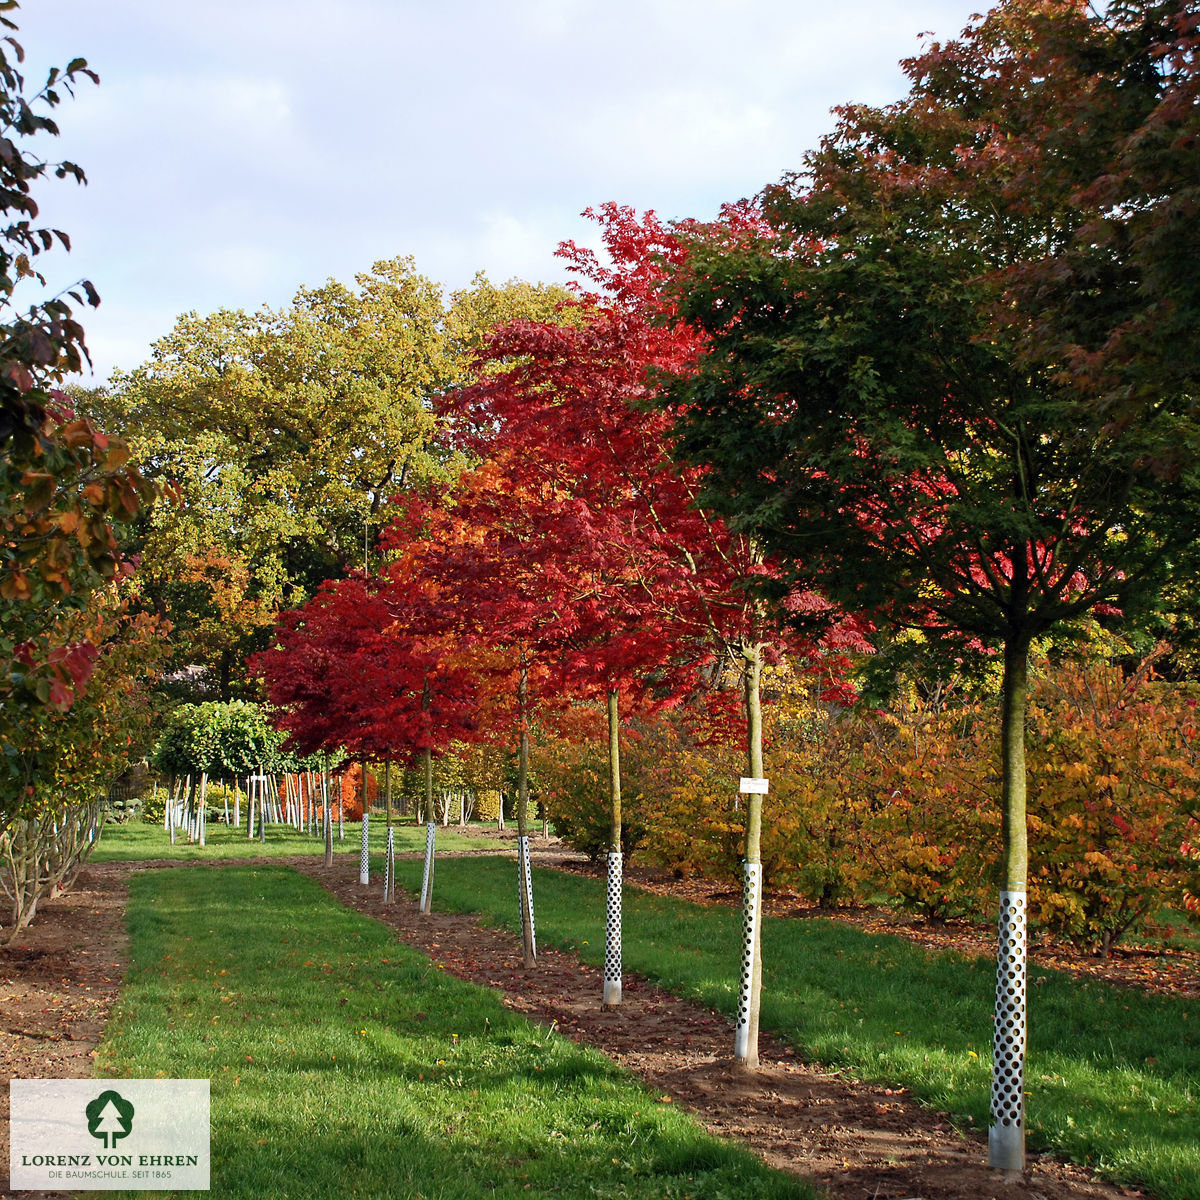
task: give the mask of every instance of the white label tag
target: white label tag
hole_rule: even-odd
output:
[[[15,1190],[89,1191],[94,1190],[208,1190],[210,1169],[210,1081],[123,1079],[10,1080],[10,1187]]]
[[[740,777],[740,792],[743,794],[768,794],[768,779],[764,778],[758,778]]]

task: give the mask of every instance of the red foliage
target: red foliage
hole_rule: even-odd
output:
[[[496,330],[482,356],[478,382],[448,397],[443,410],[459,446],[486,460],[455,496],[456,518],[486,530],[471,568],[474,583],[482,579],[481,555],[493,564],[482,602],[493,613],[503,586],[523,591],[507,599],[506,628],[525,631],[535,611],[543,660],[553,660],[560,680],[575,692],[623,691],[630,699],[649,690],[661,705],[694,688],[699,676],[719,681],[730,666],[737,676],[748,646],[818,658],[824,650],[866,649],[855,627],[844,622],[821,651],[788,635],[745,587],[749,581],[778,578],[775,567],[751,541],[695,505],[703,472],[672,461],[669,417],[644,405],[664,376],[689,372],[704,343],[699,333],[678,323],[661,323],[663,266],[685,253],[678,237],[651,213],[639,219],[632,210],[608,204],[597,217],[611,266],[571,243],[560,248],[580,277],[602,287],[603,294],[582,293],[575,307],[565,306],[558,323],[514,322]],[[835,688],[845,665],[825,655],[820,672]],[[729,210],[731,237],[753,220],[751,213]],[[822,603],[809,594],[788,599],[797,609]]]
[[[289,731],[292,743],[305,753],[341,748],[353,755],[412,760],[427,747],[439,752],[452,740],[468,738],[474,727],[474,689],[466,673],[449,665],[436,636],[436,622],[422,593],[410,586],[413,580],[367,579],[356,577],[325,584],[310,603],[280,616],[274,647],[251,659],[252,670],[264,681],[270,701],[280,710],[279,726]]]

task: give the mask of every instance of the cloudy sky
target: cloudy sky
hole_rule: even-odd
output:
[[[713,216],[722,202],[752,195],[793,167],[831,125],[830,108],[853,100],[884,104],[905,90],[899,61],[920,48],[922,31],[952,38],[980,6],[963,0],[857,0],[853,5],[799,0],[343,0],[25,0],[16,16],[27,55],[27,81],[40,85],[46,67],[83,55],[102,77],[57,111],[62,137],[42,150],[81,163],[90,185],[50,182],[37,193],[45,219],[70,233],[74,252],[45,263],[55,284],[90,277],[104,301],[85,321],[99,383],[116,367],[133,368],[181,312],[285,304],[300,285],[351,277],[381,259],[409,253],[421,271],[453,289],[484,269],[492,279],[560,280],[554,249],[562,239],[593,240],[580,211],[611,199],[672,218]]]

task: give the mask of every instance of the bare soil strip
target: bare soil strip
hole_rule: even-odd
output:
[[[34,923],[10,946],[0,948],[0,1194],[9,1195],[9,1079],[16,1078],[82,1078],[92,1074],[95,1054],[128,964],[128,940],[124,919],[128,887],[128,870],[97,866],[84,869],[71,892],[40,904]],[[59,1198],[65,1194],[21,1191],[19,1197]]]

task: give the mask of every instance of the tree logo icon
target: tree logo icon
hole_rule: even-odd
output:
[[[86,1106],[85,1111],[90,1135],[103,1140],[105,1149],[112,1149],[118,1139],[125,1137],[131,1132],[135,1106],[114,1090],[106,1090]]]

